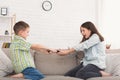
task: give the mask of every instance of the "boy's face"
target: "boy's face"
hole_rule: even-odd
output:
[[[21,30],[19,33],[19,36],[23,37],[24,39],[28,38],[26,37],[29,36],[29,32],[30,28],[26,28],[25,30]]]

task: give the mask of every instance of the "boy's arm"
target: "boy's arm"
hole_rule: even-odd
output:
[[[32,44],[31,47],[31,49],[44,52],[46,53],[55,52],[53,50],[46,47],[42,45],[38,44]]]

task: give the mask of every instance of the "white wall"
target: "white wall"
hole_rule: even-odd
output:
[[[46,46],[53,48],[67,48],[68,46],[70,47],[78,43],[81,39],[81,35],[79,29],[80,25],[84,22],[87,21],[91,21],[97,25],[98,23],[98,15],[97,8],[98,8],[97,4],[97,0],[49,0],[52,2],[53,6],[52,10],[48,12],[44,11],[41,6],[42,6],[42,2],[45,0],[5,0],[0,0],[0,6],[8,6],[9,8],[9,13],[10,15],[15,13],[16,15],[16,21],[23,20],[27,22],[30,26],[31,28],[30,35],[28,39],[30,42],[35,43],[40,43]]]
[[[115,49],[120,48],[120,36],[119,38],[120,30],[119,31],[120,23],[120,11],[119,6],[120,8],[119,0],[114,0],[116,1],[112,0],[102,0],[102,4],[103,2],[102,6],[102,10],[101,13],[102,11],[101,15],[102,14],[101,18],[102,16],[101,23],[101,29],[106,41],[106,44],[111,44],[111,48],[117,48]]]

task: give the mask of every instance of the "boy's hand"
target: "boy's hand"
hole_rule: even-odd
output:
[[[53,54],[51,53],[56,53],[58,51],[55,49],[48,49],[48,53]]]
[[[47,49],[40,49],[39,51],[46,54],[49,54],[49,50]]]

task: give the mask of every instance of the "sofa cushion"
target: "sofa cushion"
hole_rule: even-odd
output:
[[[29,80],[29,79],[17,78],[5,77],[0,77],[0,80]]]
[[[60,56],[54,53],[52,54],[45,54],[41,52],[35,52],[35,62],[36,68],[42,72],[44,74],[49,74],[47,75],[52,74],[50,75],[54,74],[52,75],[58,74],[59,75],[63,75],[68,71],[73,68],[77,65],[76,60],[76,56],[75,58],[76,54],[71,54],[64,56]]]
[[[120,76],[112,76],[110,77],[100,77],[90,78],[86,80],[120,80]]]
[[[40,80],[82,80],[84,79],[80,79],[71,77],[59,76],[48,76]],[[29,79],[17,78],[4,77],[0,77],[0,80],[31,80]]]
[[[111,54],[107,54],[107,58],[106,61],[107,67],[105,71],[110,73],[114,76],[120,76],[120,53],[109,53]]]
[[[48,76],[42,79],[43,80],[84,80],[82,79],[72,77],[62,76]]]

